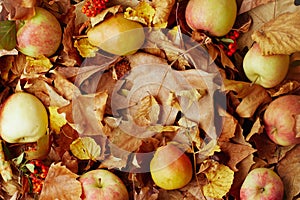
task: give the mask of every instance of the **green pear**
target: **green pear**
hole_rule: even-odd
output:
[[[99,24],[90,29],[87,33],[88,40],[92,45],[96,46],[109,53],[117,55],[126,55],[135,53],[143,44],[145,39],[145,35],[143,27],[140,23],[124,18],[123,13],[119,13],[105,20]]]

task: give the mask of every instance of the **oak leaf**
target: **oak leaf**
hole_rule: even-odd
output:
[[[280,15],[276,18],[266,23],[258,30],[257,30],[251,35],[252,39],[258,43],[262,51],[262,55],[286,54],[291,54],[295,52],[300,51],[300,31],[299,33],[300,26],[300,22],[299,20],[300,16],[300,12],[298,11],[292,13],[290,12],[284,13]]]
[[[47,176],[44,182],[43,189],[40,195],[39,199],[43,200],[54,199],[75,200],[80,200],[81,198],[82,190],[81,183],[77,180],[78,176],[79,175],[75,174],[68,169],[60,163],[56,164],[52,164],[49,169]]]

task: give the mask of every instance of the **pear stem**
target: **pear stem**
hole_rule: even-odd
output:
[[[256,82],[258,80],[259,76],[257,75],[254,81],[251,82],[250,86],[253,86]]]

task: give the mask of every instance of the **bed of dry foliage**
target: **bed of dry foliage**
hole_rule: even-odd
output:
[[[13,198],[68,199],[80,199],[81,188],[77,178],[86,171],[98,168],[109,169],[122,178],[127,187],[132,199],[223,199],[233,198],[238,199],[239,189],[245,177],[253,167],[268,167],[274,169],[281,177],[285,186],[285,199],[291,200],[300,196],[300,146],[281,147],[270,141],[264,131],[262,116],[269,103],[279,96],[292,93],[299,94],[300,78],[300,39],[299,8],[294,5],[292,1],[252,0],[238,0],[239,11],[234,29],[240,32],[237,52],[229,58],[218,45],[221,39],[210,37],[202,32],[192,32],[185,23],[184,12],[187,0],[170,0],[164,1],[154,0],[149,2],[109,0],[108,11],[90,21],[80,10],[83,2],[66,0],[13,0],[2,0],[0,6],[0,20],[7,20],[8,13],[13,20],[24,19],[33,14],[33,6],[41,6],[52,12],[59,20],[63,29],[63,38],[60,48],[55,55],[49,58],[43,57],[35,59],[21,54],[15,49],[8,51],[0,50],[0,102],[16,91],[26,91],[38,97],[48,109],[50,118],[51,150],[43,162],[50,167],[41,194],[32,194],[20,168],[25,166],[15,161],[24,145],[2,144],[13,173],[13,179],[9,181],[1,180],[1,197],[5,199]],[[116,56],[108,55],[89,45],[84,35],[88,25],[102,21],[108,13],[125,12],[129,9],[133,11],[127,17],[144,21],[144,26],[149,28],[145,44],[137,53],[127,56]],[[193,180],[183,188],[171,191],[165,191],[155,186],[148,173],[138,173],[146,169],[150,161],[142,156],[152,152],[169,141],[175,142],[186,148],[195,166]],[[243,57],[254,41],[260,44],[265,53],[284,53],[291,54],[291,70],[283,83],[273,89],[266,89],[251,83],[244,76],[241,65]],[[167,24],[164,31],[150,28],[156,26],[162,27]],[[278,44],[269,44],[270,38]],[[16,33],[7,30],[7,35]],[[286,32],[290,32],[290,37],[286,38]],[[143,64],[151,64],[152,68]],[[148,79],[152,80],[149,87]]]

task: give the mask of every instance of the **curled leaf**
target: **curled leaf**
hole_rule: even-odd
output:
[[[163,1],[157,0],[153,0],[152,3],[152,5],[155,9],[156,10],[155,15],[153,21],[153,23],[154,25],[159,24],[163,24],[167,25],[167,22],[172,9],[175,3],[175,0],[167,0]]]
[[[100,156],[101,152],[101,147],[97,144],[93,138],[89,137],[82,137],[84,138],[79,138],[73,141],[71,145],[70,144],[70,149],[73,154],[73,155],[82,160],[94,160],[94,161]]]
[[[124,12],[124,17],[131,20],[137,21],[148,26],[151,26],[153,19],[153,18],[155,14],[155,10],[149,3],[145,1],[141,1],[135,8],[128,7],[126,10],[125,14]]]
[[[206,169],[205,170],[201,172],[205,174],[208,181],[208,183],[207,184],[203,186],[203,192],[204,196],[215,198],[221,198],[226,195],[229,191],[233,182],[234,176],[234,172],[228,167],[215,161],[211,160],[208,160],[204,161],[201,167],[201,168]]]
[[[76,40],[74,43],[74,47],[77,48],[77,49],[82,57],[95,57],[96,55],[96,53],[99,49],[97,47],[93,46],[89,43],[87,38],[83,38],[83,39]]]
[[[292,13],[290,12],[284,13],[280,15],[276,18],[264,24],[260,29],[255,31],[252,35],[252,39],[258,43],[262,51],[262,55],[285,54],[290,54],[295,52],[300,51],[300,22],[299,20],[300,16],[300,12],[297,11]]]

